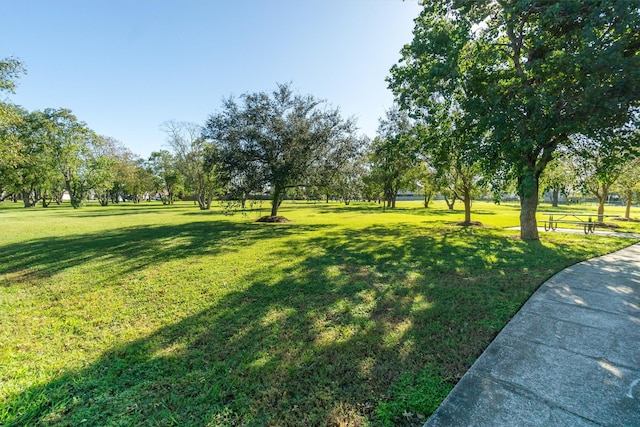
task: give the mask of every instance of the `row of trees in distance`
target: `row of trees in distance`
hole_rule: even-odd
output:
[[[209,209],[214,199],[238,201],[244,207],[246,200],[270,194],[274,217],[287,191],[306,198],[338,198],[348,203],[354,199],[381,200],[393,208],[398,190],[414,189],[419,183],[417,160],[395,144],[409,136],[408,116],[392,109],[379,128],[384,135],[371,141],[366,136],[358,135],[355,120],[343,118],[338,110],[315,98],[294,93],[288,84],[283,84],[272,93],[255,93],[225,100],[220,111],[212,114],[204,125],[172,121],[161,124],[169,147],[153,152],[148,159],[141,159],[116,139],[98,135],[66,109],[46,109],[42,111],[30,111],[3,101],[0,134],[0,199],[22,200],[25,207],[61,202],[66,193],[72,205],[78,209],[90,196],[105,206],[125,200],[137,201],[157,195],[167,204],[172,204],[176,197],[193,196],[201,209]],[[15,79],[25,69],[16,59],[1,60],[3,88],[11,92],[15,87]],[[432,171],[422,164],[423,175],[431,177]]]
[[[30,112],[14,106],[13,112],[18,120],[3,129],[4,148],[13,139],[14,161],[10,164],[5,156],[0,181],[3,196],[20,194],[26,208],[40,201],[45,207],[53,201],[60,203],[64,192],[68,193],[73,206],[79,207],[90,194],[104,206],[124,200],[137,201],[158,195],[166,205],[187,194],[192,195],[201,209],[209,209],[213,200],[236,201],[244,208],[248,199],[271,195],[271,216],[275,216],[286,192],[297,198],[338,198],[346,203],[356,199],[381,200],[392,209],[400,190],[422,194],[426,208],[433,194],[440,193],[451,210],[459,199],[465,206],[465,223],[471,223],[471,201],[491,190],[491,180],[484,174],[480,162],[469,162],[461,152],[444,153],[433,141],[441,143],[443,136],[425,135],[425,121],[414,120],[397,107],[391,108],[381,120],[377,136],[373,141],[357,135],[354,120],[342,118],[337,109],[318,108],[325,104],[312,97],[296,95],[288,85],[280,85],[272,94],[256,93],[224,101],[222,110],[213,114],[203,126],[193,123],[169,121],[162,124],[170,150],[158,150],[144,161],[114,139],[96,135],[65,108]],[[600,215],[612,189],[627,202],[627,211],[639,194],[640,160],[627,145],[634,140],[634,129],[616,134],[628,144],[594,141],[580,135],[572,135],[573,149],[559,148],[541,179],[541,186],[552,194],[556,206],[559,194],[567,195],[576,190],[598,198]],[[509,191],[515,188],[502,186],[500,190]]]
[[[541,178],[558,153],[592,151],[621,152],[623,157],[633,156],[637,150],[637,127],[640,96],[640,0],[609,0],[593,1],[571,0],[423,0],[423,9],[415,23],[413,40],[402,49],[400,62],[392,67],[388,83],[402,108],[418,121],[423,130],[425,149],[439,160],[453,154],[454,162],[465,168],[479,167],[499,188],[506,182],[515,182],[521,205],[521,239],[538,240],[536,215]]]
[[[495,194],[513,187],[521,203],[521,237],[526,240],[538,240],[536,214],[541,188],[548,187],[555,195],[573,186],[595,195],[601,202],[599,212],[616,181],[625,200],[633,199],[637,164],[640,90],[640,0],[585,2],[577,0],[550,1],[480,0],[424,0],[421,15],[415,20],[414,39],[402,49],[400,62],[392,67],[388,83],[398,102],[381,120],[377,135],[373,140],[357,135],[356,123],[314,96],[295,94],[286,83],[271,93],[259,92],[225,100],[203,125],[167,121],[163,126],[170,149],[154,153],[149,160],[139,160],[113,139],[97,136],[65,109],[28,112],[3,103],[0,161],[0,194],[18,191],[33,198],[52,198],[64,187],[77,207],[90,190],[105,202],[116,195],[140,194],[141,187],[164,194],[168,204],[181,191],[193,193],[201,209],[208,209],[213,199],[233,199],[243,205],[250,198],[269,192],[274,217],[287,191],[339,196],[347,202],[356,197],[384,199],[386,205],[393,208],[398,191],[420,187],[427,203],[431,193],[441,192],[450,204],[460,199],[465,207],[465,222],[470,222],[471,199],[490,188]],[[13,91],[15,78],[21,71],[19,61],[4,61],[1,89]]]

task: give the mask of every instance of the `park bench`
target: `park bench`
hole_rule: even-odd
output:
[[[549,217],[546,219],[537,221],[544,226],[544,230],[547,231],[551,230],[554,231],[558,228],[558,224],[575,225],[581,226],[583,229],[585,234],[593,234],[598,223],[597,218],[598,220],[599,215],[592,213],[566,213],[553,212],[549,213],[541,213],[541,214]],[[600,215],[603,217],[607,215]]]

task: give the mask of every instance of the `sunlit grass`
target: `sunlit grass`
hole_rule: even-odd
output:
[[[259,224],[252,222],[267,211],[268,206],[226,217],[219,209],[203,213],[188,202],[170,208],[157,203],[106,207],[22,209],[0,204],[0,364],[0,425],[420,425],[496,334],[540,283],[567,265],[632,244],[626,239],[542,232],[539,244],[520,241],[517,231],[505,229],[518,225],[518,207],[476,202],[472,218],[485,226],[465,229],[452,224],[463,219],[461,210],[450,212],[440,200],[429,209],[420,208],[419,202],[400,202],[397,210],[384,210],[379,205],[285,202],[281,212],[294,222],[286,224]]]

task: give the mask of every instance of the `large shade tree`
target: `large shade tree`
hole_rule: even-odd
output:
[[[343,119],[338,109],[327,107],[324,102],[310,95],[295,94],[289,84],[280,84],[273,93],[260,92],[243,94],[238,101],[232,97],[224,101],[221,110],[211,115],[206,123],[203,135],[219,149],[222,173],[230,187],[241,186],[244,191],[262,192],[265,188],[271,191],[271,216],[276,217],[286,189],[315,183],[327,158],[338,150],[339,145],[353,143],[356,128],[353,119]]]
[[[93,185],[94,170],[89,163],[92,145],[101,144],[96,134],[83,122],[78,120],[70,110],[64,108],[56,109],[49,108],[43,111],[45,119],[42,129],[43,136],[51,150],[57,170],[62,174],[66,191],[68,192],[72,206],[76,209],[82,205]]]
[[[424,0],[422,13],[416,20],[413,41],[403,48],[401,61],[391,69],[390,85],[402,106],[427,118],[442,99],[452,99],[462,88],[464,96],[457,99],[468,130],[485,131],[473,154],[483,160],[485,171],[492,174],[509,175],[516,181],[521,204],[521,237],[526,240],[538,240],[536,213],[538,201],[539,178],[559,147],[571,147],[573,134],[591,135],[603,129],[614,129],[629,121],[640,101],[640,0],[606,0],[585,2],[581,0]]]
[[[19,141],[16,152],[18,160],[9,171],[5,170],[5,176],[10,176],[14,192],[21,193],[25,207],[34,206],[37,200],[42,200],[44,208],[53,198],[53,187],[61,183],[61,177],[55,166],[51,148],[47,141],[47,123],[46,116],[40,111],[29,112],[19,109],[22,119],[19,125],[13,128],[17,131],[16,135]]]

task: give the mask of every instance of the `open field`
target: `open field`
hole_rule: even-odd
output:
[[[541,242],[524,242],[508,227],[518,225],[518,207],[475,202],[472,219],[483,222],[484,227],[462,228],[451,224],[464,218],[461,211],[447,212],[442,201],[425,210],[416,202],[400,202],[398,210],[385,212],[375,204],[284,203],[280,213],[293,221],[287,224],[257,224],[252,221],[268,213],[268,204],[245,215],[224,216],[218,209],[203,213],[188,202],[170,207],[157,203],[83,208],[19,209],[5,202],[0,209],[0,425],[182,426],[271,425],[421,425],[496,334],[543,281],[570,264],[628,246],[633,240],[580,234],[541,233]],[[595,212],[585,205],[561,208]],[[624,229],[639,232],[638,224],[624,224]],[[623,208],[608,208],[606,213],[623,212]]]

